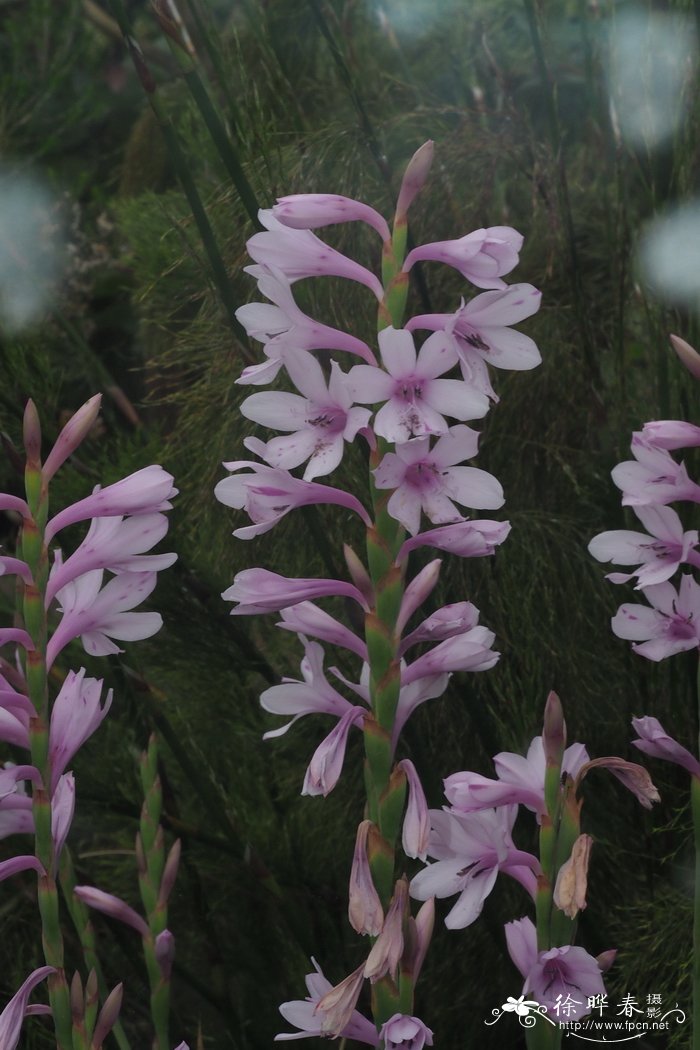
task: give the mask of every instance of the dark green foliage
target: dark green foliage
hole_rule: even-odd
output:
[[[603,69],[607,33],[618,4],[542,3],[534,43],[525,4],[507,0],[343,4],[336,0],[181,1],[204,77],[255,195],[264,207],[284,193],[333,191],[366,200],[389,217],[403,165],[426,137],[436,139],[435,171],[410,215],[416,243],[458,236],[480,226],[511,223],[527,237],[516,279],[543,289],[542,312],[523,326],[542,348],[543,365],[532,373],[494,375],[501,401],[488,416],[478,464],[502,480],[513,534],[495,559],[465,562],[446,557],[434,605],[470,598],[497,635],[502,662],[488,675],[455,675],[445,698],[422,706],[408,726],[402,748],[421,771],[432,806],[442,805],[442,777],[461,768],[489,774],[497,750],[524,750],[539,727],[546,694],[554,687],[563,699],[571,740],[584,740],[591,755],[632,755],[630,717],[652,713],[691,748],[696,732],[692,656],[655,666],[635,657],[609,630],[609,618],[632,591],[612,588],[585,548],[602,529],[631,526],[608,472],[627,452],[631,431],[652,418],[698,418],[699,394],[668,348],[667,332],[697,338],[697,316],[670,310],[640,286],[632,249],[650,215],[695,191],[700,139],[696,101],[671,146],[658,153],[621,144],[610,121]],[[199,1023],[205,1047],[259,1050],[281,1029],[278,1002],[302,997],[311,953],[334,982],[358,964],[362,948],[345,921],[347,880],[362,791],[360,737],[351,741],[342,780],[328,800],[300,798],[304,767],[328,726],[306,718],[279,740],[260,740],[276,720],[259,709],[258,694],[285,675],[297,677],[301,646],[269,617],[233,618],[219,596],[237,570],[254,565],[301,576],[342,574],[341,541],[362,552],[362,529],[343,512],[325,508],[286,518],[273,532],[248,544],[230,538],[235,516],[212,497],[222,461],[247,457],[242,440],[255,429],[237,411],[249,389],[234,385],[243,366],[259,358],[260,345],[239,343],[218,300],[207,257],[157,126],[117,40],[101,34],[80,3],[0,2],[0,140],[4,152],[34,163],[81,208],[69,214],[73,262],[52,318],[0,346],[0,428],[17,445],[24,400],[31,395],[40,407],[48,446],[65,413],[105,389],[104,426],[58,478],[55,507],[155,460],[174,473],[180,491],[167,548],[180,553],[152,600],[167,624],[159,636],[109,661],[87,661],[77,645],[62,657],[60,673],[84,663],[116,690],[113,712],[75,761],[79,803],[71,843],[80,879],[137,902],[133,844],[140,802],[136,760],[153,727],[160,731],[166,832],[183,838],[183,862],[171,909],[177,942],[173,1032],[194,1047]],[[689,1008],[691,834],[684,777],[652,766],[664,800],[650,816],[601,771],[585,784],[584,828],[595,836],[589,906],[580,925],[582,943],[595,953],[617,944],[621,956],[609,979],[611,996],[658,992]],[[520,979],[504,955],[503,923],[531,911],[521,887],[502,879],[477,925],[453,934],[439,924],[419,987],[417,1007],[443,1050],[518,1046],[517,1029],[482,1026],[494,1006],[520,991]],[[237,305],[256,298],[244,245],[253,228],[145,3],[127,4],[221,250]],[[20,876],[0,887],[4,966],[0,1002],[41,959],[31,877]],[[123,1020],[136,1048],[148,1044],[147,986],[136,933],[96,917],[105,974],[126,984]],[[324,279],[295,286],[302,307],[327,322],[373,340],[374,308],[365,290]],[[427,263],[408,303],[412,312],[454,310],[466,288],[458,273]],[[372,268],[379,264],[377,237],[356,224],[323,232],[332,244]],[[364,493],[367,461],[358,440],[332,482]],[[27,1024],[27,1050],[52,1045],[40,1020]],[[21,491],[9,457],[0,468],[0,489]],[[534,847],[531,825],[521,816],[522,848]],[[15,525],[3,517],[0,538],[11,548]],[[81,964],[76,939],[68,934],[70,968]],[[353,678],[356,661],[335,653],[332,658]],[[690,12],[679,0],[660,6]]]

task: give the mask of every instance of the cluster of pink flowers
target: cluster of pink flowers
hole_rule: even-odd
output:
[[[338,784],[352,727],[364,731],[369,756],[373,734],[380,736],[382,781],[370,817],[358,827],[349,891],[349,919],[356,932],[376,939],[365,963],[334,988],[319,971],[307,977],[309,1000],[282,1004],[282,1014],[301,1031],[277,1039],[316,1035],[345,1036],[386,1048],[432,1045],[432,1033],[417,1018],[400,1013],[372,1024],[354,1010],[364,983],[407,974],[416,981],[434,922],[432,893],[414,920],[410,915],[407,878],[401,876],[381,898],[372,868],[381,841],[376,808],[389,790],[407,793],[401,836],[406,856],[425,859],[429,844],[429,812],[418,774],[410,760],[395,761],[401,729],[419,705],[444,693],[452,672],[488,670],[498,661],[493,632],[479,624],[479,611],[467,600],[446,606],[411,627],[412,619],[438,582],[442,559],[433,560],[405,584],[410,552],[423,545],[464,557],[490,556],[509,533],[508,522],[470,518],[464,510],[497,510],[505,500],[497,478],[472,465],[480,436],[466,422],[483,418],[496,398],[486,366],[529,370],[541,361],[533,340],[511,327],[538,311],[541,294],[529,284],[506,285],[503,279],[517,263],[522,237],[508,226],[482,229],[458,239],[423,245],[403,257],[407,210],[428,175],[433,143],[425,143],[411,161],[401,186],[393,233],[383,217],[366,204],[333,194],[290,195],[259,215],[265,229],[247,242],[255,265],[247,267],[268,302],[252,303],[237,312],[249,335],[263,343],[264,362],[245,369],[237,382],[262,387],[282,374],[294,390],[254,392],[240,406],[245,417],[282,434],[266,441],[250,437],[243,443],[258,459],[223,464],[232,473],[215,487],[220,502],[246,513],[252,524],[236,528],[234,535],[245,540],[268,531],[292,509],[311,504],[335,504],[356,516],[368,532],[368,567],[347,544],[345,557],[350,579],[289,579],[262,567],[240,571],[223,596],[234,603],[233,615],[279,612],[279,627],[297,634],[304,649],[300,679],[287,678],[261,695],[263,708],[291,720],[265,737],[279,737],[302,715],[329,715],[335,722],[312,756],[303,781],[303,794],[325,796]],[[292,285],[305,277],[345,278],[362,284],[378,299],[380,327],[376,352],[361,337],[332,328],[304,314],[296,304]],[[400,327],[410,271],[417,262],[439,261],[454,267],[482,292],[452,313],[416,316]],[[366,223],[382,239],[383,279],[325,244],[312,230],[348,220]],[[370,453],[372,506],[341,489],[316,481],[338,469],[348,445],[359,437],[366,441]],[[366,620],[363,638],[315,603],[325,597],[351,598]],[[326,672],[323,642],[345,648],[360,660],[354,681],[332,666]],[[386,559],[386,571],[376,569],[372,551]],[[386,594],[397,587],[394,611]],[[430,332],[421,344],[414,333]]]
[[[595,537],[589,545],[589,552],[599,560],[625,566],[638,566],[632,573],[609,573],[606,578],[618,584],[636,580],[636,589],[641,591],[650,605],[623,603],[612,621],[612,630],[618,637],[632,641],[634,651],[652,661],[659,661],[671,655],[700,647],[700,587],[690,572],[682,572],[677,589],[669,580],[681,567],[696,568],[700,566],[697,530],[684,531],[680,516],[668,505],[675,501],[700,502],[700,486],[691,480],[683,463],[678,463],[671,453],[676,450],[700,445],[700,427],[682,421],[668,420],[648,423],[632,437],[633,460],[620,463],[612,472],[613,480],[623,494],[622,505],[631,507],[647,532],[620,530],[605,532]]]
[[[605,994],[602,975],[612,964],[617,953],[611,949],[594,958],[586,950],[564,939],[574,932],[569,921],[586,906],[587,873],[592,838],[580,833],[578,791],[583,778],[594,768],[606,768],[622,782],[647,809],[660,797],[643,767],[616,757],[591,760],[583,744],[575,743],[564,750],[565,728],[558,699],[552,692],[548,701],[543,735],[534,737],[525,756],[504,751],[494,757],[496,780],[468,771],[454,773],[443,781],[449,806],[429,811],[430,831],[426,853],[435,860],[413,878],[409,892],[420,900],[460,895],[444,921],[451,929],[464,928],[476,920],[501,871],[517,880],[538,906],[540,934],[528,916],[505,925],[507,949],[524,982],[522,992],[555,1015],[567,998],[566,1016],[577,1020],[590,1012],[589,998]],[[569,839],[559,845],[571,850],[569,858],[560,857],[558,870],[544,872],[538,858],[517,848],[511,835],[521,805],[535,814],[538,824],[545,822]],[[547,765],[554,770],[553,782],[557,785],[556,799],[546,798]],[[551,916],[542,922],[543,903],[560,914],[559,932]],[[546,932],[550,940],[555,931],[562,933],[562,942],[542,945],[542,934]],[[563,822],[552,809],[568,815]],[[551,735],[559,739],[559,746],[552,745]],[[546,883],[552,881],[547,902]]]
[[[42,466],[40,455],[41,435],[34,407],[30,401],[25,416],[25,447],[27,451],[27,500],[0,493],[0,510],[15,512],[21,519],[19,557],[0,556],[0,574],[14,574],[22,581],[24,627],[0,628],[0,646],[16,647],[16,658],[0,660],[0,740],[28,752],[28,764],[5,763],[0,775],[0,836],[36,834],[36,853],[18,855],[0,864],[0,881],[28,868],[38,872],[40,894],[54,894],[60,856],[70,830],[75,804],[75,779],[69,767],[77,751],[99,727],[112,705],[112,690],[102,699],[103,681],[87,677],[84,669],[68,670],[59,693],[50,704],[46,692],[46,675],[71,641],[79,638],[86,652],[98,656],[122,652],[116,642],[149,638],[162,627],[160,614],[136,610],[155,588],[158,572],[174,563],[177,555],[150,553],[167,532],[170,501],[176,493],[172,476],[159,466],[150,466],[93,493],[47,519],[49,481],[87,435],[99,412],[100,395],[91,398],[67,423]],[[6,1050],[17,1047],[23,1015],[51,1011],[50,1007],[27,1007],[27,998],[37,983],[48,977],[50,989],[65,978],[59,967],[48,965],[33,972],[0,1016],[0,1045]],[[99,1047],[117,1019],[122,992],[118,985],[93,1027],[91,1046]],[[56,543],[56,538],[66,527],[89,521],[85,538],[69,556]],[[50,841],[43,840],[35,817],[50,812]]]

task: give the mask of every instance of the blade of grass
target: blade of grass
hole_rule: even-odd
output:
[[[258,219],[259,204],[251,185],[246,176],[236,151],[212,102],[196,67],[194,50],[180,31],[178,25],[170,15],[173,7],[173,0],[154,0],[153,10],[172,53],[178,63],[189,91],[205,123],[214,144],[246,211],[256,229],[263,229]]]
[[[547,63],[536,11],[533,0],[523,0],[536,63],[540,77],[550,139],[556,165],[559,202],[566,231],[572,289],[577,321],[581,333],[584,355],[592,379],[596,385],[600,385],[601,379],[589,321],[588,307],[584,300],[574,225],[569,192],[564,152],[558,117],[555,88]]]
[[[203,204],[173,125],[156,92],[156,85],[141,49],[133,36],[130,23],[123,0],[111,0],[112,7],[145,94],[163,134],[172,163],[187,199],[209,261],[213,277],[226,313],[229,324],[241,346],[242,355],[250,364],[253,359],[250,353],[246,332],[235,316],[237,307],[226,268]]]

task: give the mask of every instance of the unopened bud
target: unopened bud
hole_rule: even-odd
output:
[[[369,575],[366,568],[351,546],[347,544],[343,544],[343,551],[347,567],[351,578],[353,582],[371,607],[374,603],[374,589]]]
[[[85,1007],[81,977],[78,971],[76,971],[71,982],[70,989],[70,995],[71,1013],[74,1025],[78,1025],[82,1023],[84,1017]]]
[[[147,873],[147,864],[140,832],[137,832],[135,842],[135,852],[137,864],[137,868],[139,876],[145,876]]]
[[[609,949],[596,956],[596,961],[602,973],[605,973],[614,963],[617,953],[617,949]]]
[[[673,348],[681,362],[694,378],[700,379],[700,355],[691,345],[681,338],[672,334],[669,337]]]
[[[98,993],[98,981],[96,973],[94,969],[91,969],[89,973],[85,986],[85,1000],[88,1007],[97,1001]]]
[[[175,953],[175,939],[172,933],[167,928],[156,937],[154,951],[156,960],[159,966],[164,981],[170,980]]]
[[[61,431],[42,468],[42,475],[45,483],[50,480],[65,461],[81,444],[92,428],[99,414],[101,403],[101,394],[96,394],[91,398],[70,418]]]
[[[123,986],[120,982],[112,991],[107,998],[100,1012],[90,1045],[90,1050],[101,1050],[103,1041],[110,1032],[118,1019],[121,1008],[123,995]]]
[[[560,868],[557,878],[553,897],[555,905],[571,919],[586,907],[587,876],[591,849],[593,842],[591,835],[583,834],[575,840],[570,858]]]
[[[421,570],[417,574],[410,582],[405,589],[396,623],[396,632],[400,634],[413,614],[428,597],[438,582],[442,561],[441,559],[434,559]]]
[[[180,861],[181,851],[181,840],[177,839],[169,851],[165,865],[161,881],[158,899],[158,906],[162,908],[166,905],[168,901],[176,880]]]
[[[432,165],[434,149],[434,144],[432,140],[427,140],[415,153],[409,162],[404,174],[400,189],[396,211],[396,222],[405,222],[407,212],[413,201],[425,184]]]
[[[550,767],[560,767],[566,745],[566,727],[561,702],[558,696],[554,691],[550,691],[545,706],[542,738],[546,764]]]
[[[27,467],[36,469],[40,468],[41,460],[41,426],[37,410],[33,401],[29,399],[25,407],[23,426],[23,440],[27,463]]]

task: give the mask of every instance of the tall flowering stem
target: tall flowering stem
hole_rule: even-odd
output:
[[[367,806],[357,831],[349,888],[348,920],[370,943],[366,962],[333,987],[318,968],[306,977],[309,999],[281,1004],[281,1014],[306,1035],[340,1036],[391,1048],[410,1035],[415,1050],[432,1045],[432,1032],[412,1014],[414,989],[435,921],[433,893],[413,916],[403,861],[397,859],[399,835],[406,857],[425,859],[429,832],[426,800],[417,770],[409,759],[397,759],[401,730],[419,704],[443,694],[453,671],[485,671],[498,661],[492,632],[478,624],[479,612],[468,600],[443,607],[414,626],[408,625],[437,584],[442,560],[434,559],[410,579],[408,569],[411,552],[424,545],[464,557],[490,556],[509,533],[508,522],[468,519],[460,508],[499,509],[505,500],[497,478],[464,463],[476,456],[479,434],[464,423],[485,416],[495,396],[486,365],[527,370],[540,362],[533,340],[509,327],[537,311],[540,294],[528,284],[507,286],[501,277],[516,266],[522,237],[509,227],[483,228],[456,240],[424,245],[406,255],[408,208],[428,177],[434,145],[429,141],[413,156],[402,181],[393,226],[367,204],[334,194],[304,194],[280,198],[274,209],[259,213],[263,230],[247,242],[255,265],[248,267],[269,303],[252,303],[237,312],[249,335],[264,343],[264,362],[245,369],[237,382],[260,388],[284,371],[298,392],[256,392],[242,402],[243,416],[284,433],[267,441],[248,436],[243,445],[263,461],[239,460],[224,464],[232,473],[215,488],[220,502],[248,513],[251,524],[236,528],[233,535],[247,540],[268,531],[291,510],[311,504],[333,504],[358,516],[366,529],[366,564],[346,545],[345,558],[351,580],[287,579],[262,567],[241,571],[223,597],[236,602],[234,615],[280,612],[280,628],[296,632],[304,648],[301,679],[286,679],[262,693],[261,703],[268,712],[293,716],[291,722],[264,735],[276,738],[299,717],[313,713],[332,716],[337,723],[315,751],[304,778],[303,794],[325,796],[337,785],[352,727],[362,728]],[[321,276],[353,280],[373,293],[378,303],[378,353],[361,339],[304,315],[291,292],[296,280]],[[418,262],[447,262],[484,292],[452,313],[417,316],[404,323],[411,268]],[[326,245],[311,231],[336,222],[362,221],[382,238],[381,277]],[[371,514],[355,495],[314,481],[339,466],[346,444],[359,436],[369,444]],[[360,700],[349,701],[326,677],[322,642],[341,646],[362,660],[359,681],[349,681],[331,666],[330,672]],[[365,617],[363,638],[316,605],[316,599],[335,596],[356,602]],[[366,979],[371,985],[373,1025],[354,1009]],[[335,354],[361,360],[344,372]],[[436,527],[420,532],[423,513]],[[289,472],[306,462],[302,481]],[[431,333],[417,345],[414,330]]]
[[[37,410],[31,399],[26,406],[24,421],[24,442],[26,455],[25,490],[29,516],[23,520],[19,547],[32,579],[24,584],[23,613],[24,624],[33,644],[26,652],[26,681],[28,695],[35,712],[29,719],[29,737],[31,761],[39,773],[40,783],[33,785],[32,804],[35,838],[35,855],[43,870],[38,879],[38,901],[42,925],[42,937],[45,961],[55,972],[48,977],[49,996],[54,1020],[58,1050],[69,1050],[72,1045],[72,1023],[69,986],[64,971],[64,949],[59,916],[59,898],[55,879],[54,840],[52,833],[52,811],[48,788],[50,781],[49,752],[49,702],[46,657],[47,633],[46,591],[49,563],[45,534],[49,508],[48,487],[43,474],[40,456],[41,432]]]
[[[635,583],[635,591],[640,591],[649,604],[623,603],[610,623],[616,636],[631,641],[634,652],[655,663],[682,652],[700,649],[700,585],[691,570],[700,568],[699,531],[684,529],[680,515],[671,507],[671,503],[700,503],[700,486],[690,477],[684,464],[671,454],[685,448],[700,447],[700,426],[683,420],[659,420],[645,423],[641,431],[633,433],[631,448],[634,459],[619,463],[612,471],[612,479],[622,493],[622,504],[631,508],[646,531],[615,530],[602,533],[591,539],[588,550],[597,560],[627,567],[632,571],[608,573],[606,578],[615,584]],[[632,719],[638,738],[632,742],[647,755],[676,763],[691,774],[691,803],[695,848],[695,881],[693,959],[693,1050],[700,1050],[700,761],[667,733],[655,717],[646,716]],[[671,344],[680,361],[695,379],[700,379],[699,357],[696,350],[682,339],[671,334]],[[697,707],[700,715],[700,667],[697,680]],[[670,580],[679,570],[682,574],[677,588]]]
[[[99,413],[100,395],[94,396],[67,422],[44,462],[41,457],[42,437],[38,414],[31,400],[24,415],[25,500],[0,492],[0,510],[12,510],[22,518],[15,558],[0,552],[0,574],[14,574],[17,579],[17,622],[13,628],[0,628],[0,645],[17,645],[17,660],[0,663],[0,739],[28,752],[30,763],[0,767],[0,798],[4,834],[27,833],[34,835],[34,856],[15,856],[0,865],[0,881],[31,868],[38,875],[38,901],[46,966],[30,975],[24,987],[46,978],[58,1050],[75,1050],[88,1045],[98,1047],[117,1022],[122,994],[121,985],[111,991],[98,1015],[97,978],[92,971],[84,988],[78,974],[67,984],[56,878],[73,817],[76,787],[69,764],[81,745],[98,729],[112,702],[111,690],[101,703],[102,681],[86,678],[84,669],[67,672],[58,695],[50,701],[47,674],[67,645],[78,637],[87,651],[96,656],[121,652],[113,639],[136,640],[154,635],[163,623],[158,613],[132,611],[154,588],[157,571],[173,563],[175,555],[146,553],[166,534],[168,521],[161,512],[170,508],[169,497],[175,494],[172,477],[158,466],[146,468],[67,507],[49,520],[49,488],[51,479],[87,436]],[[66,526],[90,521],[85,539],[68,558],[55,545],[55,538]],[[23,781],[31,782],[31,798],[24,792]],[[2,1049],[16,1050],[15,1036]],[[114,574],[103,588],[105,570]]]

